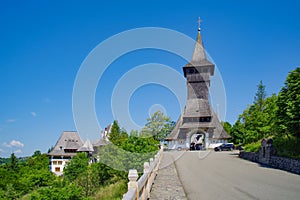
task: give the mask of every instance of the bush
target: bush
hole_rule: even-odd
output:
[[[246,150],[244,151],[251,152],[258,152],[260,150],[261,146],[261,141],[259,141],[245,145],[244,149]]]
[[[127,191],[127,183],[124,179],[113,184],[108,185],[105,187],[101,188],[98,192],[94,197],[93,199],[110,200],[114,200],[121,199],[124,193],[125,194]]]
[[[293,136],[289,136],[289,137],[285,135],[284,136],[280,135],[273,138],[273,145],[276,151],[276,155],[286,157],[298,159],[300,159],[300,147],[299,149],[300,143],[300,139]]]

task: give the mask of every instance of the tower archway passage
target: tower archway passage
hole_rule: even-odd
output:
[[[205,133],[202,131],[195,131],[197,132],[193,131],[195,132],[191,134],[190,139],[190,148],[191,152],[193,150],[204,150],[205,148]]]

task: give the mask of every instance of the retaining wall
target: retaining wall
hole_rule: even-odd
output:
[[[247,152],[241,151],[239,155],[239,157],[244,159],[259,163],[265,164],[272,167],[283,170],[298,174],[300,174],[300,160],[290,158],[275,156],[271,155],[268,160],[261,160],[263,159],[262,156],[258,155],[261,153]]]

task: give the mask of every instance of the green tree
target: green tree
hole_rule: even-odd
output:
[[[157,139],[161,141],[162,140],[169,134],[174,127],[174,125],[175,123],[171,121],[169,117],[166,116],[159,110],[154,113],[153,113],[151,117],[147,119],[147,122],[145,126],[142,130],[141,132],[141,136],[148,137],[152,136]]]
[[[43,199],[52,200],[80,200],[85,199],[84,193],[82,188],[74,184],[62,184],[58,185],[55,185],[51,187],[47,187],[41,188],[35,191],[31,194],[30,194],[29,198],[33,200],[39,200]]]
[[[229,122],[222,122],[222,125],[225,131],[230,135],[232,126]]]
[[[257,84],[257,91],[254,98],[254,104],[257,104],[259,108],[260,112],[261,111],[263,110],[264,102],[265,99],[267,95],[266,92],[265,88],[267,87],[264,85],[263,84],[262,79],[259,84],[258,86]]]
[[[77,155],[73,157],[73,158],[67,165],[64,169],[64,175],[67,180],[72,182],[73,181],[74,181],[82,174],[88,169],[88,164],[89,158],[88,158],[86,153],[78,153]]]
[[[16,199],[19,195],[12,183],[8,183],[10,184],[7,184],[5,193],[5,197],[8,199]]]
[[[157,138],[159,139],[157,140],[163,141],[171,132],[174,128],[176,124],[176,123],[177,122],[173,121],[168,120],[168,122],[167,120],[164,126],[161,130],[160,133],[159,133]]]
[[[83,188],[83,192],[85,197],[87,197],[92,196],[95,192],[97,188],[98,186],[99,188],[100,183],[98,180],[96,170],[97,168],[94,167],[94,165],[89,165],[87,170],[78,176],[78,177],[75,182],[77,183],[75,184]]]
[[[36,157],[41,155],[41,151],[40,150],[36,150],[32,156],[32,157]]]
[[[300,138],[300,69],[299,67],[294,70],[290,72],[286,79],[284,87],[283,87],[279,93],[278,97],[277,106],[278,106],[277,117],[278,118],[277,125],[282,133],[288,134],[292,134],[298,138]]]
[[[5,192],[1,187],[0,189],[0,199],[5,199],[6,197]]]
[[[30,191],[38,188],[52,185],[53,182],[55,178],[55,175],[50,172],[49,167],[49,159],[47,155],[45,154],[38,155],[38,153],[34,153],[35,156],[30,157],[22,166],[19,171],[18,178],[18,188],[24,193],[30,192]]]
[[[114,120],[111,130],[111,131],[108,136],[110,141],[114,144],[118,146],[120,146],[122,142],[122,141],[126,140],[126,139],[128,136],[125,129],[121,129],[119,125],[117,120]]]
[[[235,144],[244,144],[245,142],[245,131],[244,124],[240,121],[242,121],[241,117],[241,115],[232,127],[230,132],[231,138],[232,136],[231,141]]]
[[[16,171],[19,169],[18,163],[19,165],[18,160],[18,158],[16,157],[14,153],[12,153],[10,157],[10,165],[9,166],[11,170]]]
[[[297,68],[290,72],[286,79],[284,87],[281,90],[278,95],[274,94],[266,99],[265,87],[262,82],[258,85],[258,89],[255,95],[254,103],[244,110],[242,114],[240,114],[238,119],[233,126],[231,130],[232,141],[235,143],[243,143],[248,150],[253,149],[257,150],[260,146],[260,140],[264,137],[272,137],[274,146],[278,155],[295,158],[299,158],[300,152],[299,144],[300,146],[300,68]]]
[[[137,131],[132,131],[130,136],[127,135],[126,130],[120,130],[118,123],[115,121],[112,128],[111,133],[110,140],[112,140],[114,144],[107,145],[104,147],[99,148],[99,155],[100,161],[110,167],[118,170],[127,172],[128,170],[133,168],[139,170],[137,171],[142,171],[143,165],[144,162],[149,161],[150,158],[153,157],[158,150],[159,142],[156,138],[152,137],[147,137],[137,136],[139,135]]]
[[[136,137],[140,136],[139,135],[138,131],[136,130],[131,130],[129,136]]]
[[[276,126],[278,106],[277,107],[277,102],[278,96],[275,94],[271,94],[273,95],[265,99],[265,107],[263,112],[264,114],[264,125],[261,129],[260,127],[260,131],[266,133],[263,135],[267,136],[270,136],[276,134],[277,132]]]
[[[98,179],[96,181],[102,186],[109,182],[111,179],[119,174],[119,171],[118,171],[114,169],[109,167],[103,163],[101,162],[97,163],[94,163],[93,166],[94,171],[93,175]]]
[[[236,122],[233,126],[230,134],[234,143],[242,143],[246,144],[255,142],[265,137],[268,137],[276,132],[274,126],[276,119],[276,115],[277,107],[276,103],[277,99],[277,96],[273,94],[272,96],[267,98],[263,100],[261,106],[258,102],[249,106],[247,109],[245,109]]]

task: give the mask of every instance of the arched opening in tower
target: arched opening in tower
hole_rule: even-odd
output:
[[[190,149],[191,151],[196,150],[203,150],[205,147],[205,134],[203,132],[199,131],[195,132],[197,133],[192,134],[191,138]]]

